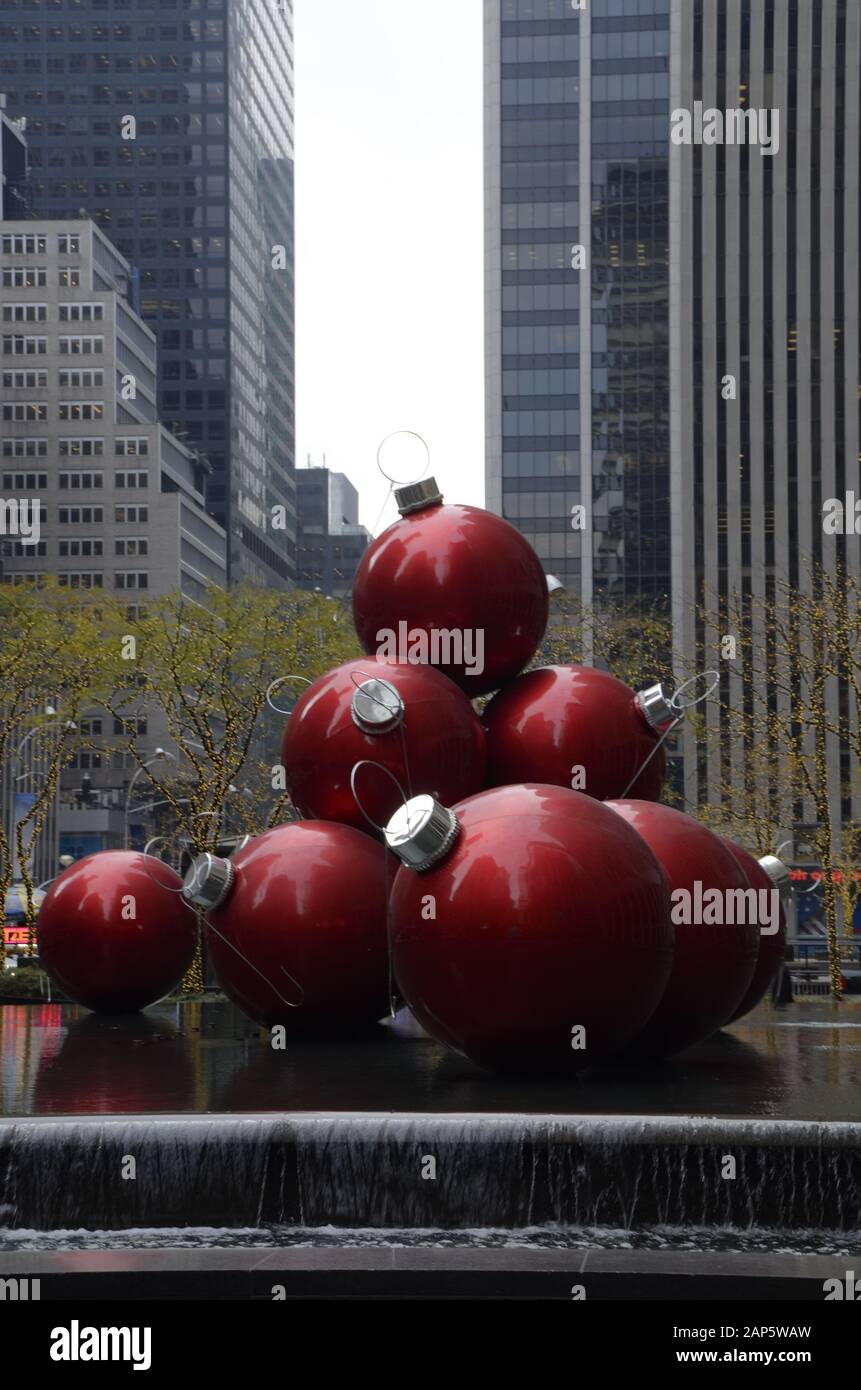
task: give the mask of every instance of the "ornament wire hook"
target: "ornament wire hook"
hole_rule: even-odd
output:
[[[718,671],[706,671],[697,674],[678,687],[667,703],[677,712],[676,717],[663,731],[660,737],[628,785],[621,799],[627,798],[631,790],[654,758],[669,738],[683,721],[686,712],[707,700],[719,686],[721,677]],[[711,683],[703,693],[691,699],[685,700],[680,698],[684,692],[694,687],[698,682],[711,679]]]
[[[172,888],[150,872],[148,862],[156,862],[173,871],[168,863],[157,855],[150,852],[154,845],[161,843],[166,846],[170,845],[166,836],[157,836],[151,838],[146,844],[143,851],[144,869],[151,881],[155,883],[165,891],[178,896],[183,894],[183,885],[179,888]]]
[[[378,447],[376,459],[379,472],[393,486],[402,486],[420,481],[426,474],[430,466],[431,457],[429,446],[423,437],[415,431],[409,430],[399,430],[391,433],[385,437]],[[419,441],[425,452],[426,458],[424,467],[420,473],[415,477],[405,480],[394,477],[384,469],[382,458],[382,454],[386,445],[392,440],[404,436]]]
[[[268,688],[266,694],[266,703],[274,712],[285,717],[289,717],[293,710],[284,710],[273,703],[272,697],[275,691],[281,686],[289,682],[293,682],[297,681],[302,682],[309,686],[313,685],[313,681],[305,677],[298,675],[287,675],[272,682]]]

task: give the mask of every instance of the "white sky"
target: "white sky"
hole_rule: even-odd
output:
[[[431,468],[448,500],[482,504],[484,488],[482,68],[482,0],[295,0],[296,63],[297,463],[304,467],[309,451],[314,461],[346,473],[360,492],[362,522],[374,529],[388,488],[375,467],[378,444],[393,431],[412,430],[423,435],[431,449]],[[397,518],[391,501],[380,525]]]

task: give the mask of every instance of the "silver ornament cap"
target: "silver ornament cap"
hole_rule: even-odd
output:
[[[435,478],[430,477],[418,482],[405,485],[395,489],[395,498],[400,515],[404,516],[442,502],[443,498]]]
[[[400,807],[391,818],[385,830],[386,843],[406,867],[418,873],[426,871],[445,858],[453,846],[460,832],[460,824],[454,812],[444,806],[432,796],[426,794],[411,798]]]
[[[182,895],[185,901],[191,905],[205,910],[212,910],[222,905],[228,897],[234,885],[236,872],[230,860],[207,853],[196,856],[187,871],[183,883]]]
[[[550,598],[567,593],[567,586],[556,576],[548,573],[546,576],[548,591]]]
[[[659,683],[638,693],[637,700],[640,709],[649,727],[658,732],[662,732],[677,717],[676,713],[665,694],[663,685]]]
[[[351,712],[354,723],[366,734],[384,734],[389,732],[400,724],[405,714],[405,705],[398,690],[388,681],[377,678],[370,678],[358,686],[352,699]]]
[[[785,904],[791,902],[794,895],[794,889],[788,867],[777,857],[773,855],[766,855],[759,859],[760,866],[765,872],[779,892],[781,903]]]

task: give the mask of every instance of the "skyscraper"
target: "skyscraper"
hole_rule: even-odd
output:
[[[848,0],[581,0],[485,0],[486,114],[487,487],[489,503],[529,534],[549,568],[588,602],[670,600],[677,664],[717,669],[724,706],[775,700],[775,690],[763,669],[753,683],[722,649],[727,607],[767,604],[781,580],[802,588],[811,563],[861,574],[861,537],[823,535],[822,504],[859,486],[859,71],[861,8]],[[743,759],[730,753],[716,699],[709,707],[710,742],[699,744],[689,722],[683,738],[686,802],[719,801],[729,780],[743,779]],[[849,751],[827,739],[835,819],[850,779]],[[568,513],[575,503],[584,507],[585,530],[571,533]],[[676,140],[679,112],[691,117],[691,141]],[[848,694],[835,685],[828,698],[843,708]],[[721,116],[704,140],[704,112]]]
[[[346,475],[309,464],[309,468],[297,470],[298,553],[297,576],[300,587],[341,598],[350,594],[358,565],[371,540],[369,531],[358,522],[359,494]]]
[[[295,574],[293,268],[293,55],[292,0],[160,0],[45,0],[25,5],[0,5],[0,90],[5,90],[7,115],[26,117],[30,156],[29,217],[92,217],[132,266],[132,294],[157,338],[159,354],[158,413],[165,425],[209,461],[208,508],[228,533],[231,576],[280,587]]]
[[[592,0],[580,11],[566,0],[485,0],[486,73],[487,491],[489,503],[528,534],[545,565],[588,603],[595,596],[650,603],[669,594],[669,247],[668,198],[669,0]],[[588,524],[582,526],[574,507],[583,507]]]

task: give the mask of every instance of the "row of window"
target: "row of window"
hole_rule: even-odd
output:
[[[48,272],[46,267],[15,266],[3,268],[0,274],[0,285],[4,288],[35,288],[46,287],[48,282]],[[58,272],[58,285],[62,288],[75,288],[80,286],[80,269],[76,267],[61,267]]]
[[[25,255],[46,254],[48,247],[48,236],[40,233],[36,234],[4,234],[0,238],[0,249],[4,255]],[[57,246],[60,254],[76,254],[80,252],[80,235],[61,233],[57,237]]]
[[[100,471],[86,470],[63,470],[57,475],[59,488],[63,490],[100,490],[104,488],[104,473]],[[27,490],[48,489],[48,475],[44,473],[3,473],[3,487],[7,490]],[[137,490],[144,490],[149,488],[149,473],[141,470],[125,470],[114,473],[114,487],[118,489]]]
[[[61,24],[55,23],[0,23],[0,41],[14,42],[20,40],[37,43],[45,41],[61,43],[72,42],[103,42],[109,40],[131,42],[136,36],[138,40],[149,31],[149,39],[155,38],[154,25],[139,26],[137,36],[131,24],[116,23],[110,24],[98,22],[87,25],[80,23]],[[160,25],[159,38],[165,41],[218,41],[224,38],[224,26],[221,20],[188,20],[180,25]]]
[[[3,439],[0,448],[3,457],[48,457],[49,441],[44,438],[21,438],[17,439]],[[97,457],[104,456],[105,439],[96,437],[68,437],[59,439],[59,453],[61,457],[78,456]],[[119,457],[143,457],[149,454],[149,441],[147,437],[130,436],[117,438],[114,442],[114,454]],[[4,406],[4,410],[17,408]]]
[[[47,355],[47,336],[2,335],[2,351],[4,355]],[[100,354],[104,352],[104,336],[60,336],[58,341],[60,355],[83,355]]]
[[[48,421],[48,407],[46,403],[32,402],[15,402],[2,405],[2,417],[5,422],[23,423],[44,422]],[[61,422],[100,421],[104,419],[104,402],[87,401],[85,402],[61,402],[58,408],[58,417]]]
[[[2,373],[2,381],[4,389],[47,389],[49,385],[49,374],[47,370],[6,369]],[[58,374],[58,384],[60,388],[89,388],[102,387],[104,383],[104,371],[100,369],[61,369]]]
[[[104,524],[105,510],[104,506],[62,506],[57,509],[57,520],[59,525],[84,525],[91,526]],[[149,520],[149,507],[145,504],[114,507],[114,523],[118,525],[147,525]],[[47,474],[4,474],[3,478],[4,488],[32,491],[40,487],[47,488]],[[49,520],[49,508],[43,503],[39,506],[40,524],[47,525]]]
[[[2,322],[46,322],[48,317],[48,305],[44,303],[30,302],[10,302],[2,304]],[[59,305],[59,322],[84,322],[103,321],[105,304],[93,302],[74,302]]]
[[[225,83],[221,81],[204,82],[186,80],[179,86],[167,86],[113,87],[106,84],[45,88],[39,86],[20,90],[9,87],[6,93],[10,111],[20,107],[47,106],[63,106],[96,107],[114,104],[122,108],[123,113],[132,112],[142,105],[193,104],[224,105],[226,94]]]
[[[0,71],[29,74],[61,74],[67,72],[75,74],[106,74],[113,72],[132,75],[136,72],[152,74],[158,71],[175,77],[181,72],[223,72],[225,67],[223,50],[187,52],[181,55],[171,52],[159,54],[142,53],[136,58],[121,54],[110,55],[103,52],[95,54],[73,53],[68,56],[41,55],[20,59],[11,57],[0,59]],[[5,27],[0,23],[0,32]]]
[[[104,541],[99,538],[75,538],[58,541],[58,553],[60,558],[101,558],[104,554]],[[18,558],[46,557],[48,553],[47,541],[42,540],[32,545],[19,540],[13,541],[0,541],[0,555]],[[148,538],[116,538],[114,545],[114,555],[123,558],[141,558],[148,555]]]

